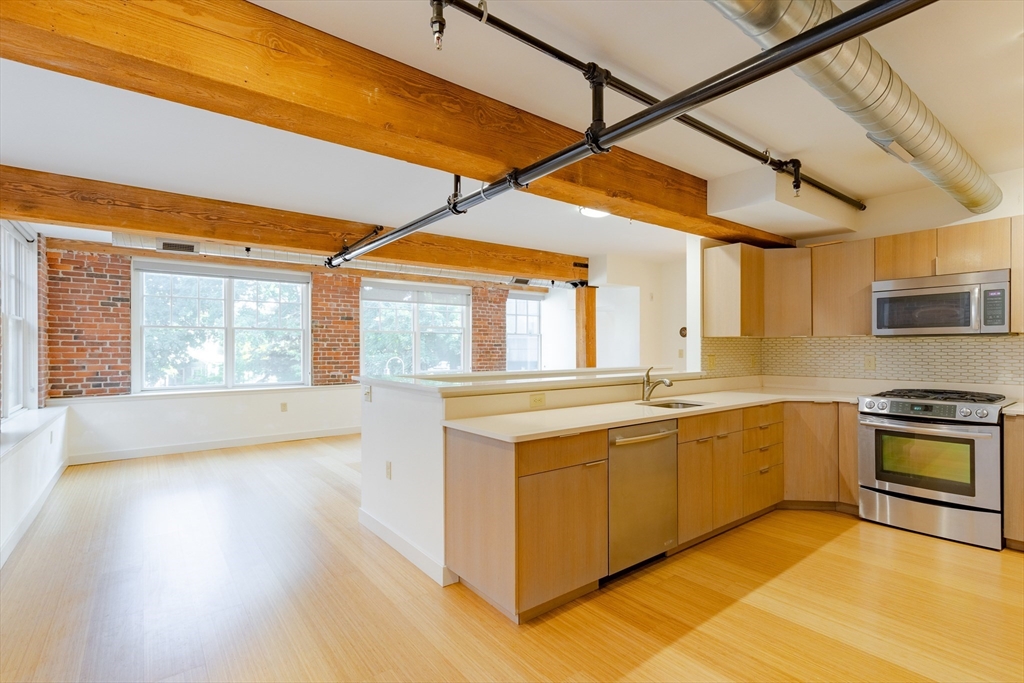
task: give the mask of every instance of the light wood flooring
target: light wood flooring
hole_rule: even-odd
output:
[[[598,591],[523,626],[515,626],[460,584],[441,589],[357,522],[359,437],[344,437],[71,467],[62,477],[32,528],[0,573],[0,679],[7,681],[275,680],[416,681],[622,680],[751,681],[1021,681],[1024,677],[1024,553],[993,552],[872,525],[838,513],[780,511],[614,581]]]

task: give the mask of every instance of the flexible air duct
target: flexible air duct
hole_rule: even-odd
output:
[[[907,162],[973,213],[986,213],[1000,205],[1002,193],[997,185],[863,36],[811,58],[792,68],[796,73],[867,130],[869,138],[888,152]],[[706,0],[764,48],[772,47],[842,13],[831,0]]]

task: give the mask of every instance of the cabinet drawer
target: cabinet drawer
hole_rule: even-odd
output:
[[[679,419],[679,442],[682,443],[706,438],[727,433],[738,432],[742,430],[742,410],[731,410]]]
[[[523,476],[606,459],[608,455],[608,430],[599,430],[577,434],[525,442],[516,444],[516,464],[517,476]]]
[[[778,464],[743,476],[743,516],[749,515],[781,502],[783,496],[784,482],[783,469],[784,465]]]
[[[756,450],[764,447],[783,442],[783,423],[780,422],[750,429],[745,429],[743,433],[743,448],[744,452]]]
[[[782,443],[777,443],[772,445],[762,447],[759,449],[748,451],[743,454],[743,473],[744,475],[756,472],[764,468],[782,464],[784,457],[784,448]]]
[[[783,421],[783,403],[775,403],[770,405],[756,406],[742,409],[743,428],[748,429],[781,422]]]

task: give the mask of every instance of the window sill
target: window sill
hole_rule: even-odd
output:
[[[66,413],[66,407],[49,407],[38,409],[25,409],[4,420],[0,429],[0,460],[4,459],[16,450],[21,445],[43,430],[53,422]]]
[[[86,402],[118,402],[138,400],[156,400],[216,397],[235,395],[247,395],[265,393],[324,392],[342,390],[359,390],[360,386],[357,382],[348,384],[322,385],[316,386],[300,385],[222,389],[189,390],[177,391],[150,391],[138,393],[96,396],[90,396],[55,398],[48,399],[46,404],[56,406],[68,406]]]

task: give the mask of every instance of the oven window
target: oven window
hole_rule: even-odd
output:
[[[877,299],[877,328],[895,330],[929,328],[971,328],[971,292],[950,292],[938,294],[889,297]]]
[[[941,492],[973,497],[975,493],[975,444],[973,440],[909,434],[905,432],[876,430],[876,476],[878,480]]]

